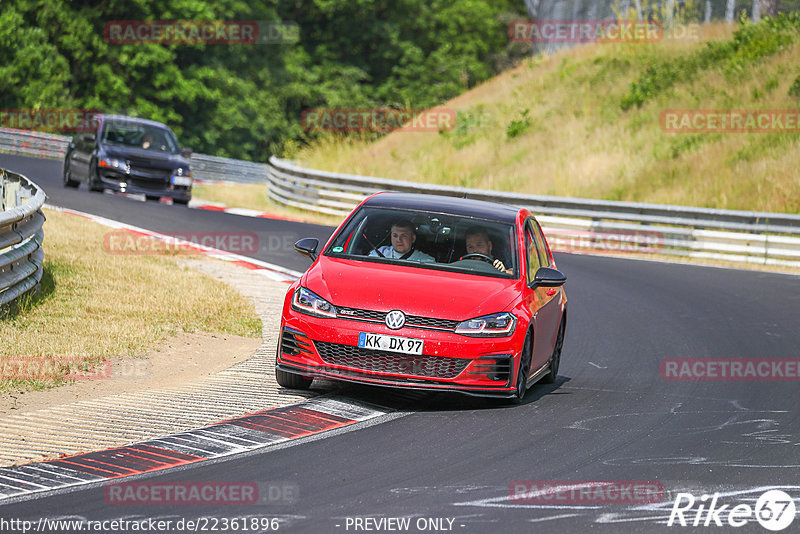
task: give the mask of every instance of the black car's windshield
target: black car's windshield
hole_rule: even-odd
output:
[[[102,141],[106,143],[111,143],[136,147],[147,150],[174,154],[179,152],[179,146],[172,132],[167,128],[154,125],[123,121],[108,121],[103,124]]]
[[[429,212],[365,207],[358,211],[338,234],[324,254],[330,256],[369,261],[411,265],[489,276],[518,277],[518,264],[515,227],[511,224],[458,215]]]

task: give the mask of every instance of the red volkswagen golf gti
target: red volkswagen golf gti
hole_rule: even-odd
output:
[[[344,220],[318,255],[318,240],[309,238],[296,242],[297,251],[312,258],[313,264],[288,290],[283,308],[276,369],[277,382],[285,388],[308,389],[315,377],[392,387],[452,391],[466,394],[522,400],[529,385],[539,380],[553,384],[558,372],[566,324],[567,300],[563,286],[567,278],[558,271],[538,221],[527,210],[488,202],[439,196],[379,192],[365,200]]]

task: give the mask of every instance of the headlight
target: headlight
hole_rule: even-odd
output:
[[[300,287],[294,292],[292,303],[292,308],[303,313],[315,316],[327,318],[334,318],[337,316],[334,306],[324,299],[307,289]]]
[[[516,322],[515,315],[505,312],[478,317],[462,322],[455,328],[455,333],[463,335],[479,337],[501,337],[510,335],[514,330]]]
[[[114,158],[103,158],[99,160],[98,166],[108,168],[112,168],[120,171],[125,172],[127,168],[127,163],[125,160]]]

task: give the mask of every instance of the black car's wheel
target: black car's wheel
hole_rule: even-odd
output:
[[[310,388],[313,379],[307,378],[300,375],[276,369],[275,372],[276,380],[279,385],[285,388],[302,390],[306,390]]]
[[[175,198],[177,199],[173,199],[173,203],[175,204],[184,205],[188,205],[190,199],[179,199]]]
[[[66,159],[64,165],[63,179],[63,183],[64,187],[75,188],[79,187],[80,181],[72,179],[70,167],[69,159]]]
[[[97,172],[97,165],[95,160],[93,160],[90,165],[89,171],[88,186],[89,191],[99,192],[103,190],[102,184],[99,183]]]
[[[518,404],[522,402],[527,391],[527,380],[530,373],[531,360],[532,354],[531,355],[532,341],[530,332],[526,337],[525,341],[523,345],[517,377],[515,394],[511,399],[511,403]]]
[[[550,360],[549,371],[547,375],[542,378],[542,383],[549,384],[555,383],[558,373],[563,345],[565,329],[565,319],[563,316],[559,326],[558,334],[553,353]]]

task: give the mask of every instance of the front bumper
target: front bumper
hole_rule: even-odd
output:
[[[171,185],[169,177],[154,177],[135,174],[128,174],[106,169],[98,169],[98,179],[103,188],[125,193],[158,196],[187,201],[191,200],[191,192],[192,186],[181,186]]]
[[[283,319],[277,354],[277,369],[310,377],[406,389],[451,391],[481,397],[511,398],[515,393],[514,381],[524,334],[517,332],[505,338],[474,338],[436,330],[405,327],[399,330],[389,330],[385,325],[344,319],[318,319],[291,310]],[[423,354],[419,356],[357,348],[360,332],[376,333],[424,340]]]

